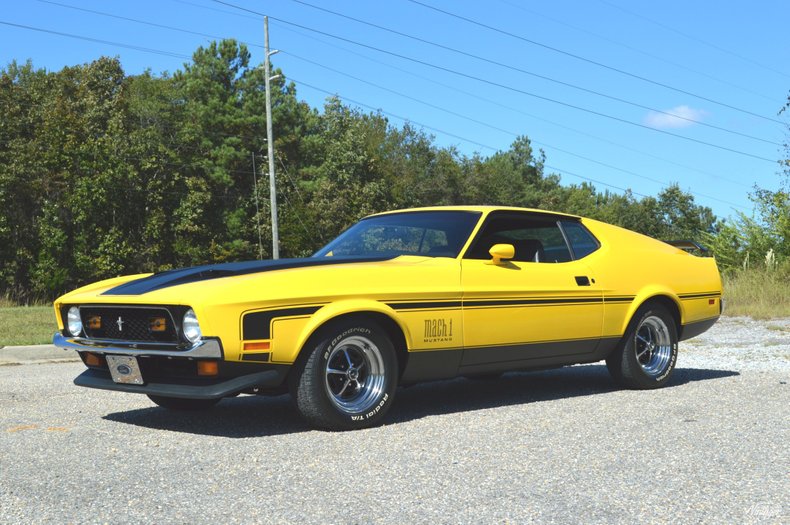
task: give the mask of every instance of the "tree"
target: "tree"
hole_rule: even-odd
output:
[[[13,62],[0,72],[0,222],[0,293],[22,301],[53,296],[78,285],[119,274],[157,271],[181,266],[255,258],[258,254],[257,220],[262,224],[263,257],[270,256],[269,189],[266,176],[263,70],[251,64],[248,48],[231,39],[198,48],[189,62],[172,74],[126,75],[117,59],[106,57],[51,73]],[[273,68],[272,103],[282,255],[287,257],[308,255],[364,215],[397,208],[450,204],[491,204],[535,207],[580,214],[621,225],[660,238],[697,238],[701,232],[726,233],[733,261],[744,251],[768,245],[786,253],[787,193],[756,191],[763,222],[734,225],[716,223],[712,213],[675,185],[652,197],[636,198],[629,191],[622,195],[596,189],[592,184],[562,185],[560,175],[544,172],[545,153],[534,150],[527,135],[519,136],[507,149],[490,155],[463,155],[454,147],[438,147],[434,137],[409,123],[397,127],[379,112],[363,112],[331,96],[320,109],[298,100],[295,84],[287,82],[283,72]],[[253,184],[252,159],[254,154],[261,177],[256,189]],[[256,217],[256,196],[261,206]]]

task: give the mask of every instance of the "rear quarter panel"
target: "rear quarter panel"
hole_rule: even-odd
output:
[[[601,242],[601,248],[584,259],[590,267],[597,286],[601,288],[605,297],[605,308],[603,332],[604,337],[618,336],[624,333],[630,320],[638,308],[648,300],[660,296],[668,298],[676,305],[681,325],[718,318],[720,311],[722,287],[719,273],[714,259],[710,257],[698,257],[650,237],[594,220],[584,218],[583,222]]]

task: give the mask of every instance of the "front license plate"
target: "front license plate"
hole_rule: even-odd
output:
[[[117,356],[107,355],[106,359],[113,381],[118,383],[143,385],[144,383],[140,368],[136,357],[124,356]]]

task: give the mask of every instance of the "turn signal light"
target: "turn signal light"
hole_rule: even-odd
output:
[[[87,322],[87,326],[88,328],[93,330],[97,330],[101,329],[101,317],[99,316],[92,316],[88,318]]]
[[[93,366],[97,367],[105,365],[105,361],[103,357],[97,355],[92,353],[86,353],[84,361],[87,366]]]
[[[218,375],[218,362],[214,361],[197,361],[198,369],[198,376],[214,376]]]
[[[166,331],[166,318],[162,317],[149,318],[149,330],[152,332],[162,332]]]
[[[265,342],[245,342],[243,346],[243,350],[270,350],[270,341]]]

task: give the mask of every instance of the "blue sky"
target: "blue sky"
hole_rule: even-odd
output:
[[[654,195],[674,181],[721,217],[753,212],[748,195],[754,185],[776,190],[780,179],[778,161],[785,153],[781,145],[787,141],[788,117],[777,115],[790,93],[789,39],[785,30],[790,8],[786,0],[738,2],[671,0],[555,0],[549,3],[526,0],[392,0],[379,2],[307,0],[226,0],[230,4],[270,16],[271,47],[281,50],[272,60],[297,86],[299,97],[320,108],[328,92],[386,113],[395,126],[405,118],[426,128],[440,145],[455,145],[462,153],[487,155],[508,147],[517,135],[527,134],[547,155],[547,172],[559,173],[566,184],[592,180],[598,189],[618,192],[630,187],[637,195]],[[35,67],[53,70],[90,61],[102,55],[119,56],[128,75],[150,69],[155,73],[178,70],[196,48],[216,37],[234,38],[249,44],[255,64],[263,61],[263,22],[261,16],[210,0],[104,1],[94,0],[6,1],[0,17],[0,64],[30,59]],[[90,12],[95,11],[171,27],[158,27]],[[93,41],[37,31],[32,28],[76,35]],[[349,17],[380,26],[391,31],[354,21]],[[96,41],[105,41],[143,49],[133,49]]]

